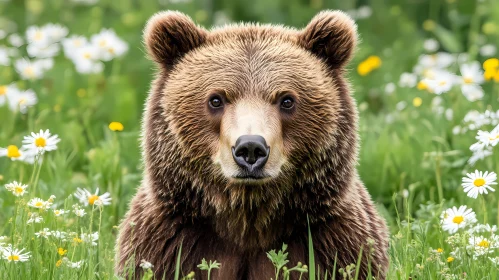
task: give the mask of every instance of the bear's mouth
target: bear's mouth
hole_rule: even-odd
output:
[[[270,178],[270,176],[261,170],[251,170],[253,171],[244,170],[232,177],[237,180],[248,181],[262,181],[268,178]]]

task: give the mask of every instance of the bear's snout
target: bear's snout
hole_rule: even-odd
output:
[[[263,137],[259,135],[241,135],[236,141],[235,146],[232,147],[232,153],[234,160],[239,167],[243,168],[244,172],[238,177],[245,178],[245,177],[256,178],[260,178],[264,176],[262,170],[268,159],[270,152],[270,148]]]

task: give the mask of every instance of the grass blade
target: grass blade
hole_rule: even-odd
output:
[[[182,248],[182,244],[181,242],[178,253],[177,258],[175,269],[175,273],[174,280],[179,280],[180,274],[180,268],[181,256]]]
[[[315,261],[313,244],[312,237],[310,229],[310,225],[308,215],[307,216],[308,231],[308,235],[309,263],[309,280],[316,280],[315,265]]]

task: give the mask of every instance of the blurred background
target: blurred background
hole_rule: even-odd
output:
[[[24,113],[0,105],[0,147],[21,143],[23,136],[40,129],[48,129],[62,138],[58,150],[45,159],[40,176],[39,189],[64,199],[80,186],[98,186],[112,194],[113,205],[107,209],[110,227],[116,225],[125,212],[129,200],[141,180],[141,169],[139,143],[140,125],[145,100],[154,71],[153,63],[146,59],[141,37],[144,24],[151,15],[162,10],[179,10],[189,15],[198,23],[206,28],[240,21],[282,24],[302,28],[321,9],[339,9],[347,12],[357,21],[361,40],[358,51],[349,66],[349,76],[359,108],[361,122],[360,133],[362,143],[358,166],[361,177],[390,223],[394,225],[396,206],[402,207],[405,198],[417,204],[462,198],[464,194],[456,194],[463,172],[471,170],[469,145],[473,144],[476,132],[461,133],[458,127],[463,127],[465,115],[472,110],[483,113],[488,109],[498,109],[498,92],[494,82],[483,84],[483,97],[473,103],[457,89],[438,96],[416,86],[421,76],[401,76],[404,72],[413,73],[425,54],[436,59],[438,53],[447,53],[458,59],[481,62],[495,56],[499,30],[499,2],[491,0],[391,0],[353,1],[299,0],[201,0],[119,0],[0,0],[0,15],[0,59],[0,85],[14,85],[20,90],[34,90],[38,100]],[[88,69],[71,55],[79,50],[64,43],[63,38],[80,35],[90,42],[98,34],[120,45],[121,52],[111,57],[100,57]],[[26,32],[32,27],[42,28],[49,23],[59,25],[59,50],[49,54],[29,48],[38,35]],[[0,159],[0,179],[3,183],[16,178],[30,176],[30,167]],[[42,74],[30,78],[23,74],[23,66],[17,60],[48,59],[52,59],[52,66],[40,67]],[[476,164],[498,172],[497,158],[491,157]],[[108,130],[108,124],[114,121],[122,123],[125,129],[119,133]],[[14,207],[13,200],[0,198],[0,207]],[[455,63],[448,67],[458,74],[459,64]],[[0,221],[6,221],[9,216],[0,210]],[[106,35],[103,29],[115,31]],[[491,203],[498,203],[493,197]]]

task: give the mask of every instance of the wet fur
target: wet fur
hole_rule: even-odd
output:
[[[366,278],[369,261],[376,279],[384,279],[388,265],[388,230],[356,172],[357,145],[357,111],[345,78],[344,66],[351,57],[357,41],[355,24],[343,13],[326,11],[316,16],[307,27],[300,31],[273,25],[243,24],[226,26],[209,32],[195,25],[183,14],[172,12],[158,14],[149,21],[144,36],[149,55],[160,66],[147,101],[143,127],[143,155],[145,166],[144,179],[121,226],[117,249],[117,273],[126,277],[126,267],[131,265],[140,276],[140,261],[144,259],[152,263],[157,278],[173,279],[177,251],[182,243],[182,272],[196,271],[196,279],[207,277],[196,268],[203,258],[222,262],[221,269],[212,272],[212,279],[269,279],[274,276],[274,270],[265,253],[288,243],[290,264],[308,261],[307,215],[310,220],[317,264],[323,269],[331,270],[337,256],[337,268],[357,262],[360,249],[364,251],[361,266],[361,279]],[[212,163],[211,156],[217,151],[217,121],[203,109],[207,94],[216,87],[222,87],[233,100],[255,97],[271,102],[274,93],[290,89],[298,93],[298,109],[292,120],[282,120],[283,141],[288,159],[279,176],[263,184],[247,185],[232,182],[221,175],[220,168]],[[376,242],[368,255],[367,242],[369,238]]]

